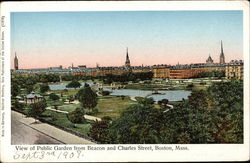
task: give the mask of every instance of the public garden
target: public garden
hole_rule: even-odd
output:
[[[32,76],[22,76],[17,74],[12,76],[11,84],[12,102],[12,109],[21,112],[27,116],[31,116],[43,122],[51,124],[63,129],[88,137],[100,143],[208,143],[242,143],[243,139],[243,81],[229,81],[225,79],[209,78],[187,79],[172,80],[160,79],[143,80],[120,82],[115,81],[107,82],[108,78],[101,79],[75,78],[66,78],[60,81],[59,75],[53,75],[39,74]],[[27,101],[27,95],[31,95],[35,98],[33,102]],[[43,97],[40,99],[36,97]]]

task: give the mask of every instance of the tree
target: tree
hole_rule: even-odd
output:
[[[50,99],[54,101],[59,100],[61,98],[59,96],[54,93],[51,93],[49,96]]]
[[[209,100],[211,100],[208,95],[207,92],[206,92],[202,90],[198,91],[192,92],[188,99],[189,99],[189,103],[192,107],[197,108],[204,108],[211,109],[212,105],[213,105],[212,101]]]
[[[95,140],[101,143],[108,143],[110,142],[109,137],[109,121],[103,120],[101,121],[97,121],[93,124],[92,125],[91,129],[90,130],[90,136]]]
[[[136,105],[132,105],[125,110],[121,115],[120,118],[113,120],[111,126],[110,125],[110,130],[109,139],[110,143],[127,144],[151,144],[166,143],[162,140],[167,140],[166,142],[171,140],[168,135],[169,134],[168,127],[168,123],[166,123],[167,118],[164,118],[163,110],[162,109],[158,109],[152,108],[152,105],[146,105],[138,104]]]
[[[42,101],[40,102],[30,104],[29,109],[27,115],[30,116],[34,117],[36,122],[36,118],[37,118],[45,111],[47,106],[46,102]]]
[[[156,103],[158,103],[158,105],[162,105],[162,100],[160,100]]]
[[[204,105],[200,106],[198,102],[197,104],[199,105],[192,105],[189,100],[188,100],[174,106],[174,109],[170,109],[166,114],[168,115],[168,125],[169,123],[168,129],[172,131],[173,139],[172,138],[173,143],[197,143],[195,144],[204,143],[212,143],[213,141],[212,134],[213,127],[211,111]]]
[[[110,92],[108,91],[101,91],[102,96],[106,96],[110,95]]]
[[[161,100],[162,104],[162,105],[166,106],[168,104],[169,100],[167,99],[163,99]]]
[[[215,108],[212,113],[214,118],[214,125],[215,125],[213,134],[214,138],[214,141],[218,143],[242,143],[243,141],[243,82],[241,81],[230,81],[232,82],[220,83],[215,83],[210,87],[208,89],[208,94],[213,98],[214,102],[214,108]]]
[[[163,108],[155,109],[151,102],[146,99],[141,98],[137,98],[139,103],[140,104],[132,105],[125,110],[120,117],[109,123],[109,135],[105,142],[110,141],[109,143],[142,144],[146,143],[155,144],[184,144],[193,143],[197,144],[212,143],[243,143],[243,82],[239,81],[224,82],[215,83],[205,91],[198,91],[192,92],[188,99],[174,105],[174,109],[167,110]]]
[[[12,105],[12,108],[20,111],[24,111],[23,110],[25,106],[25,104],[23,103],[21,103],[17,100],[15,100]]]
[[[81,108],[77,108],[73,111],[68,113],[67,116],[68,120],[73,123],[75,124],[78,123],[84,123],[86,121],[84,117],[84,112]]]
[[[74,80],[72,81],[65,86],[68,88],[74,88],[75,89],[81,86],[81,83],[76,80]]]
[[[27,85],[25,86],[26,90],[26,91],[28,94],[32,92],[34,89],[33,85]]]
[[[152,97],[149,98],[137,97],[137,100],[139,104],[146,105],[153,105],[155,101],[154,101]]]
[[[97,99],[98,101],[96,93],[92,90],[88,84],[85,84],[84,88],[81,89],[77,92],[76,97],[79,101],[84,109],[85,108],[86,108],[90,110],[91,109],[95,108],[95,107],[97,104]]]
[[[190,85],[189,83],[186,87],[187,89],[192,90],[192,89],[194,86],[194,84],[192,82]]]
[[[40,86],[40,92],[43,93],[44,93],[50,90],[50,86],[49,88],[48,84],[43,84],[41,85]]]
[[[60,101],[58,101],[60,98],[61,97],[55,94],[56,93],[52,93],[49,95],[49,99],[53,100],[53,103],[52,104],[57,111],[59,104],[60,106]]]
[[[220,79],[223,77],[225,77],[225,71],[217,70],[213,70],[215,71],[206,71],[202,72],[195,76],[198,78],[209,77],[216,77]]]
[[[123,95],[121,95],[121,99],[124,100],[125,98],[125,96]]]
[[[20,92],[20,88],[18,84],[19,83],[13,82],[11,82],[11,93],[12,97],[16,97]]]
[[[69,95],[68,98],[69,103],[73,102],[75,99],[73,95]]]

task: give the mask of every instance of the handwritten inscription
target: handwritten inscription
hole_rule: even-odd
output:
[[[77,150],[79,151],[70,151],[72,152],[64,151],[38,151],[23,153],[25,152],[16,151],[13,157],[15,159],[21,159],[25,160],[36,159],[44,159],[45,157],[49,157],[53,156],[57,158],[58,159],[63,159],[80,158],[84,156],[82,152],[83,151]]]
[[[72,149],[72,147],[64,146],[34,146],[30,147],[24,146],[15,146],[16,151],[13,157],[15,160],[20,159],[25,160],[38,159],[42,160],[42,159],[54,157],[58,159],[65,159],[80,158],[84,157],[83,150],[85,150],[85,147],[78,147],[74,146]]]
[[[141,152],[146,151],[167,151],[171,152],[176,151],[182,151],[189,150],[187,146],[177,145],[176,146],[172,145],[173,146],[169,145],[168,146],[164,145],[136,145],[138,146],[132,145],[117,145],[111,146],[97,145],[91,146],[93,145],[79,146],[66,146],[68,145],[51,146],[47,145],[43,146],[22,146],[20,145],[15,147],[16,150],[13,156],[14,160],[30,160],[37,159],[39,160],[51,158],[53,157],[57,159],[82,159],[85,155],[84,156],[84,151],[110,151],[110,150],[122,152],[127,151],[137,151]]]

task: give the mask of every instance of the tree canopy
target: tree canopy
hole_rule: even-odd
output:
[[[59,100],[61,98],[59,96],[54,93],[51,93],[49,96],[50,99],[54,101]]]
[[[44,93],[50,90],[50,88],[48,84],[44,84],[40,85],[40,92],[43,93]]]
[[[65,86],[68,88],[75,88],[75,89],[80,87],[81,85],[81,83],[79,81],[75,80],[72,81]]]
[[[37,118],[44,112],[47,106],[46,102],[42,101],[35,103],[33,103],[29,105],[28,116],[33,116],[31,117]]]
[[[81,108],[77,108],[73,111],[68,113],[67,116],[68,120],[75,124],[76,123],[84,123],[86,121],[84,117],[84,112]]]
[[[99,125],[98,127],[104,126],[99,130],[103,130],[109,134],[102,137],[101,142],[109,143],[140,144],[148,143],[147,144],[180,144],[190,143],[194,144],[215,143],[243,143],[243,83],[239,81],[230,81],[232,82],[214,83],[211,87],[206,90],[196,91],[192,92],[188,99],[174,105],[174,109],[154,108],[151,100],[139,99],[139,103],[128,107],[121,115],[120,117],[107,124]],[[105,136],[107,139],[103,140]]]
[[[96,93],[94,92],[88,84],[85,84],[84,88],[81,89],[77,92],[76,97],[79,101],[80,102],[82,107],[85,108],[90,109],[88,110],[95,108],[95,107],[97,104],[97,99],[98,101]]]

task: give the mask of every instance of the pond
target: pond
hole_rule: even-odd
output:
[[[73,88],[68,88],[65,86],[69,83],[61,83],[59,84],[50,84],[50,86],[49,84],[50,90],[54,91],[57,90],[61,90],[68,89],[66,90],[75,89]],[[87,83],[91,86],[95,85],[92,83],[91,83]],[[81,87],[83,87],[85,83],[81,83]]]
[[[180,101],[184,98],[185,99],[189,98],[188,97],[191,93],[191,91],[181,90],[163,90],[157,91],[160,93],[158,94],[152,94],[153,92],[149,90],[142,90],[124,89],[118,89],[114,90],[108,89],[103,89],[111,92],[110,96],[111,95],[116,96],[123,96],[121,95],[128,96],[134,96],[147,97],[151,97],[156,101],[162,100],[163,99],[167,99],[170,101]]]
[[[104,88],[104,90],[110,91],[112,96],[132,96],[137,97],[135,96],[146,97],[152,97],[156,102],[163,99],[167,99],[170,101],[180,101],[184,98],[186,100],[191,93],[191,91],[181,90],[163,90],[157,91],[160,93],[158,94],[152,94],[153,92],[149,90],[142,90],[124,89],[117,89],[113,90],[109,88]],[[53,90],[58,90],[71,89],[75,89],[73,88],[66,88],[67,83],[62,83],[60,84],[53,84],[49,85],[50,89]],[[95,85],[92,83],[88,83],[91,87]],[[85,83],[81,83],[81,87],[83,87]]]

